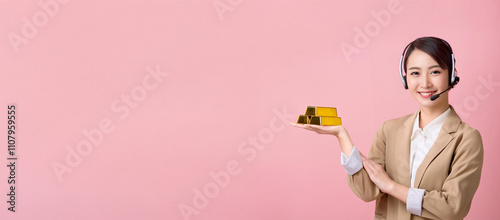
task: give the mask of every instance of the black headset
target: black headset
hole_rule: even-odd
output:
[[[447,46],[451,54],[452,66],[451,74],[449,78],[449,85],[450,85],[449,89],[453,88],[459,81],[459,77],[456,76],[455,69],[455,61],[453,52],[451,47],[449,43],[444,40],[441,39]],[[416,41],[416,40],[408,44],[405,48],[402,54],[400,61],[400,69],[399,67],[400,77],[402,82],[405,89],[408,89],[408,85],[406,79],[406,75],[403,75],[403,72],[406,72],[406,70],[403,70],[403,65],[405,54],[410,45]]]

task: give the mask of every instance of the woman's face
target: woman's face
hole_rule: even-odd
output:
[[[412,95],[419,103],[421,107],[439,108],[448,107],[448,92],[441,94],[439,98],[434,101],[429,100],[431,96],[439,93],[447,89],[449,85],[448,69],[442,69],[436,61],[429,55],[423,51],[416,49],[414,49],[407,59],[407,81],[409,90]]]

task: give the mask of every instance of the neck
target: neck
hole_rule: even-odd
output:
[[[424,127],[435,119],[443,113],[449,108],[449,104],[447,102],[446,105],[436,106],[431,108],[422,106],[420,108],[419,127],[423,129]]]

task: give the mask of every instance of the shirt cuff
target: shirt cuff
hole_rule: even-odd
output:
[[[354,145],[351,154],[351,156],[349,157],[342,152],[341,153],[341,164],[344,168],[347,173],[347,174],[352,175],[356,173],[363,168],[362,160],[361,156],[359,152],[355,146]]]
[[[413,214],[420,216],[421,216],[422,212],[422,202],[425,191],[424,189],[412,188],[410,188],[408,192],[407,203],[406,201],[407,206],[407,210]]]

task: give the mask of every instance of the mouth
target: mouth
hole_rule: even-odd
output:
[[[437,90],[435,91],[422,91],[417,93],[419,93],[421,97],[425,98],[429,98],[437,92]]]

